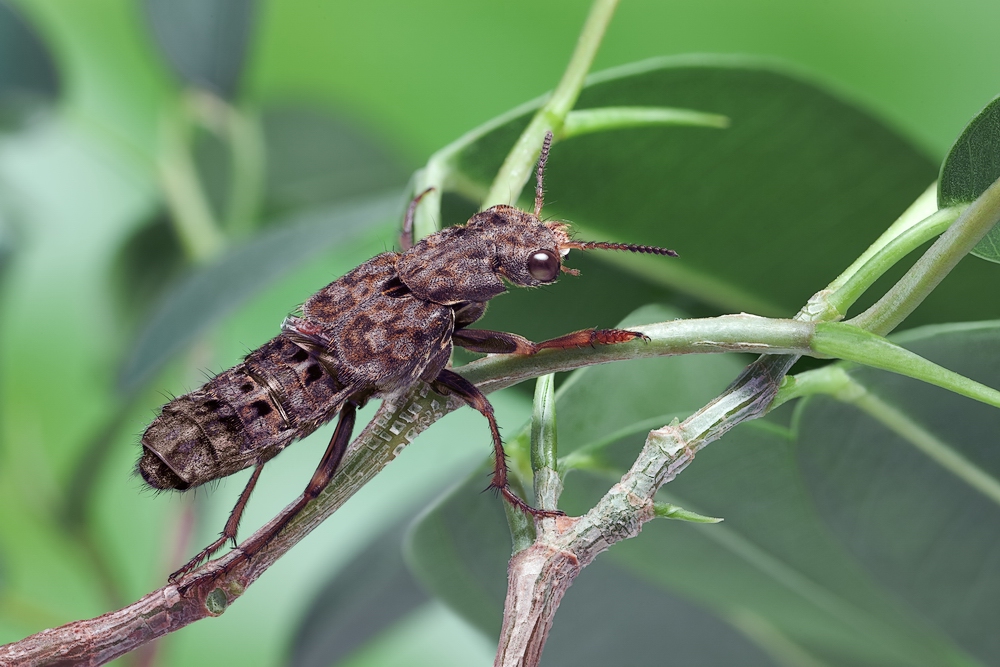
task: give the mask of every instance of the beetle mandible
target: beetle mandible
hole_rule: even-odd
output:
[[[280,334],[195,391],[171,400],[141,436],[143,452],[136,468],[146,482],[157,489],[186,490],[251,466],[255,469],[219,537],[169,577],[174,582],[236,538],[239,521],[265,463],[292,442],[307,435],[339,414],[338,424],[319,465],[305,489],[280,522],[241,548],[244,560],[258,551],[331,481],[350,440],[357,409],[373,397],[392,398],[423,380],[439,393],[455,395],[487,418],[491,432],[495,461],[491,484],[508,502],[536,517],[562,514],[531,507],[509,489],[503,446],[491,404],[477,387],[447,367],[454,344],[475,352],[530,355],[545,349],[565,349],[600,344],[616,344],[642,337],[641,333],[614,329],[587,329],[536,344],[513,333],[466,328],[484,315],[488,301],[506,290],[504,282],[527,288],[554,283],[561,272],[577,273],[561,264],[569,250],[607,249],[675,256],[675,251],[651,246],[572,240],[565,222],[542,222],[543,174],[553,136],[548,132],[539,155],[533,213],[499,204],[474,215],[466,224],[448,227],[412,245],[412,222],[422,192],[408,206],[401,238],[402,253],[386,252],[366,262],[308,298],[297,315],[286,317]]]

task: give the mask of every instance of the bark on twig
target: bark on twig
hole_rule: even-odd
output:
[[[515,624],[511,631],[502,635],[494,667],[518,667],[529,664],[536,664],[539,659],[555,613],[564,594],[582,567],[574,554],[559,550],[544,544],[537,543],[515,555],[509,563],[508,589],[503,617],[513,619]]]
[[[39,665],[64,665],[97,666],[123,655],[160,636],[205,616],[205,601],[202,596],[192,595],[181,597],[174,586],[169,586],[146,595],[136,602],[121,609],[90,620],[73,622],[55,629],[44,630],[21,641],[0,648],[0,665],[34,666]]]
[[[724,393],[683,422],[651,431],[642,450],[631,468],[588,513],[580,517],[541,520],[535,544],[514,556],[509,565],[508,593],[495,667],[536,667],[560,600],[580,570],[613,544],[638,535],[643,524],[655,517],[653,499],[657,490],[672,479],[692,461],[697,451],[741,423],[763,415],[776,394],[784,376],[799,357],[795,355],[771,355],[762,357],[748,367]]]

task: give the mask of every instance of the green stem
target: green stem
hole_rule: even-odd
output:
[[[461,171],[457,164],[458,157],[468,148],[492,132],[529,113],[536,112],[544,103],[546,98],[538,98],[518,106],[478,127],[471,130],[432,155],[425,166],[414,174],[412,193],[417,194],[430,188],[434,188],[422,201],[415,214],[414,230],[416,241],[440,229],[439,223],[441,195],[445,191],[456,191],[472,201],[484,201],[488,190],[487,186],[472,180]]]
[[[505,501],[503,505],[512,540],[512,556],[530,547],[535,542],[536,534],[534,521],[522,510]],[[511,477],[508,482],[513,492],[521,498],[525,497],[524,490],[517,477]]]
[[[190,119],[204,129],[212,133],[228,147],[230,153],[231,175],[228,194],[222,227],[235,236],[244,236],[253,230],[260,202],[265,168],[264,143],[258,119],[255,114],[241,112],[226,101],[205,91],[196,90],[187,93],[185,107]]]
[[[162,121],[161,136],[161,148],[157,157],[157,164],[171,221],[188,258],[198,263],[207,261],[221,251],[225,244],[225,239],[213,214],[209,203],[202,189],[195,164],[190,152],[192,128],[186,109],[179,108]]]
[[[574,52],[561,80],[549,99],[535,115],[516,142],[498,172],[483,204],[484,209],[497,204],[509,203],[517,199],[532,173],[545,134],[550,131],[560,135],[566,117],[574,106],[607,27],[620,0],[595,0],[592,6]]]
[[[425,167],[414,174],[412,194],[416,196],[428,190],[415,211],[413,231],[413,239],[414,243],[440,229],[440,222],[441,202],[448,175],[454,171],[452,162],[460,147],[457,142],[432,156]]]
[[[544,107],[561,122],[574,106],[587,75],[619,2],[619,0],[594,0],[574,52],[564,73],[550,100]]]
[[[904,230],[892,240],[848,278],[840,289],[830,296],[829,302],[836,311],[843,315],[872,284],[890,268],[919,246],[942,233],[955,222],[966,207],[941,208],[915,225]]]
[[[890,332],[912,312],[955,266],[1000,220],[1000,181],[996,181],[975,200],[895,285],[874,305],[851,321],[854,325],[877,334],[884,335]]]
[[[921,195],[866,249],[864,253],[827,287],[832,291],[838,290],[851,279],[854,274],[869,262],[896,238],[921,221],[934,213],[937,209],[937,181],[929,185]]]
[[[917,379],[949,390],[995,407],[1000,407],[1000,392],[940,366],[875,334],[846,323],[818,323],[816,327],[811,346],[816,353],[855,362]]]
[[[533,405],[533,412],[531,426],[531,463],[533,471],[548,467],[555,470],[557,463],[557,441],[555,417],[554,374],[548,374],[537,378],[536,382]]]
[[[857,280],[856,276],[867,265],[879,266],[883,272],[889,268],[886,262],[877,261],[877,256],[898,237],[936,212],[936,182],[925,190],[904,213],[871,244],[862,255],[858,258],[834,280],[822,290],[813,295],[795,318],[810,321],[834,321],[842,319],[851,302],[850,297],[840,294],[846,289],[850,289],[851,293],[859,291],[856,283],[852,288],[846,288],[848,284]]]
[[[737,607],[726,611],[723,615],[734,627],[769,654],[775,663],[775,667],[836,667],[814,656],[782,632],[765,618],[748,608]]]
[[[226,214],[226,228],[235,236],[245,236],[252,232],[257,223],[262,196],[266,161],[264,141],[258,117],[253,112],[243,112],[230,106],[226,118],[226,134],[230,149],[232,168],[232,177]]]
[[[832,364],[822,368],[816,369],[785,377],[777,395],[769,408],[770,411],[791,400],[818,394],[824,394],[833,396],[839,400],[850,402],[855,398],[853,393],[858,385],[847,372],[842,364]]]
[[[649,340],[637,339],[626,343],[565,350],[546,350],[534,355],[492,355],[463,366],[459,372],[488,392],[548,373],[571,370],[584,366],[623,360],[687,354],[738,352],[800,355],[813,353],[811,346],[815,324],[790,320],[770,319],[744,314],[701,319],[675,320],[630,328],[648,336]]]
[[[252,230],[256,222],[261,199],[265,167],[264,144],[258,119],[252,114],[244,114],[221,99],[202,91],[191,91],[184,95],[174,115],[164,122],[162,147],[158,161],[165,194],[175,228],[188,257],[197,262],[203,262],[218,253],[227,242],[222,229],[228,230],[233,236],[245,236]],[[196,126],[213,132],[230,150],[231,176],[223,222],[218,219],[204,191],[192,153],[194,140],[193,131]]]
[[[562,482],[557,470],[557,439],[554,388],[554,374],[548,374],[537,378],[536,383],[531,430],[531,463],[534,475],[535,498],[539,509],[556,510],[562,490]]]

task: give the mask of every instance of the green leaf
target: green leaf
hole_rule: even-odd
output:
[[[114,153],[93,153],[93,139],[76,124],[63,122],[56,116],[0,150],[0,167],[7,191],[18,193],[19,261],[12,263],[6,275],[0,315],[3,330],[0,339],[0,400],[0,445],[15,452],[36,451],[50,467],[50,483],[37,485],[32,494],[41,501],[56,491],[75,455],[74,446],[85,442],[109,410],[113,411],[114,395],[108,391],[107,374],[121,353],[122,343],[107,284],[107,263],[110,251],[132,224],[152,208],[152,190]],[[60,355],[43,355],[40,350],[60,348]],[[5,457],[7,466],[16,469],[15,459]],[[41,464],[22,460],[28,469]],[[22,315],[32,311],[29,323]]]
[[[140,386],[172,356],[252,295],[273,283],[281,275],[324,250],[345,242],[377,223],[390,218],[399,210],[399,196],[393,192],[350,204],[339,204],[306,211],[292,216],[287,222],[255,237],[252,241],[232,249],[210,265],[197,269],[172,288],[146,323],[127,357],[120,376],[120,385],[124,391],[131,391]]]
[[[117,526],[127,526],[130,535],[79,524],[73,528],[91,530],[89,547],[61,523],[66,494],[88,444],[119,407],[107,377],[121,350],[121,339],[107,287],[107,261],[111,250],[133,223],[152,209],[152,188],[122,155],[105,149],[83,125],[52,113],[16,136],[5,137],[0,155],[1,195],[11,194],[15,212],[19,244],[17,260],[6,267],[0,310],[0,473],[0,529],[8,581],[0,606],[3,628],[17,630],[0,638],[2,644],[39,630],[107,611],[115,603],[148,592],[150,571],[156,570],[160,544],[155,539],[161,516],[140,498],[129,475],[133,460],[116,470],[112,479],[103,459],[94,466],[94,485],[102,491],[128,489],[127,500],[116,504]],[[101,558],[108,567],[115,534],[133,540],[121,568],[107,567],[101,573],[93,564]],[[116,456],[134,457],[136,414],[128,413],[128,446],[117,438],[109,449]],[[89,518],[94,498],[77,509]],[[41,353],[45,350],[60,349],[56,356]]]
[[[808,491],[830,530],[878,583],[906,604],[915,615],[986,665],[1000,662],[1000,646],[992,621],[1000,615],[1000,578],[996,555],[1000,552],[1000,508],[997,494],[987,492],[1000,486],[1000,453],[995,438],[1000,429],[1000,411],[930,385],[873,369],[846,365],[851,378],[878,401],[873,405],[860,401],[853,405],[818,396],[805,401],[798,410],[798,443],[796,453]],[[985,384],[1000,385],[1000,322],[928,327],[908,332],[893,339],[913,352]]]
[[[725,523],[708,526],[676,522],[649,522],[638,537],[615,546],[604,558],[650,585],[644,614],[663,614],[691,602],[741,629],[768,654],[799,663],[919,666],[974,665],[946,637],[927,628],[919,618],[870,581],[826,530],[811,506],[794,461],[790,431],[766,419],[744,425],[698,454],[696,461],[658,495],[657,500],[709,516],[725,516]],[[599,473],[568,472],[561,507],[572,515],[588,510],[632,461],[649,430],[689,414],[731,382],[743,364],[732,356],[695,356],[609,364],[574,372],[557,393],[562,463]],[[439,596],[480,627],[498,628],[507,548],[498,501],[477,496],[483,477],[475,476],[426,516],[413,532],[413,561],[422,580]],[[590,630],[563,620],[580,609],[602,610],[608,591],[596,597],[571,597],[589,574],[589,566],[564,599],[557,625],[573,635],[571,642],[587,642]],[[628,633],[628,624],[615,608],[600,617],[607,634]],[[702,618],[671,624],[659,633],[698,634]],[[627,319],[622,326],[671,316],[661,308],[649,308]],[[465,581],[490,582],[490,596],[473,597]],[[493,599],[492,626],[483,622],[489,599]],[[483,518],[484,511],[497,515],[491,522]]]
[[[971,203],[989,187],[1000,175],[1000,96],[988,103],[965,128],[949,152],[941,167],[939,182],[938,201],[940,207]],[[972,249],[972,254],[993,262],[1000,262],[1000,228],[995,227]]]
[[[257,4],[254,0],[146,0],[144,4],[148,20],[160,49],[177,76],[187,84],[208,90],[226,99],[233,99],[237,94],[254,27]]]
[[[407,562],[417,579],[429,590],[489,637],[499,637],[506,587],[506,567],[511,551],[511,539],[501,499],[482,491],[488,482],[488,466],[480,467],[459,486],[451,490],[414,523],[407,537],[406,550]],[[479,526],[476,531],[470,532],[472,526]]]
[[[651,586],[647,578],[629,570],[609,559],[599,558],[578,577],[563,599],[544,652],[544,664],[556,667],[575,667],[581,665],[664,665],[664,656],[669,654],[671,664],[699,667],[738,665],[742,667],[781,667],[783,663],[774,659],[724,620],[699,605]]]
[[[496,646],[439,602],[430,602],[407,616],[399,623],[380,634],[356,653],[336,665],[336,667],[455,667],[486,666],[492,663]],[[330,663],[317,663],[325,666]]]
[[[934,179],[934,166],[902,138],[863,111],[772,64],[746,58],[701,56],[656,59],[591,75],[579,99],[577,109],[623,106],[677,107],[725,115],[732,123],[726,130],[685,127],[644,127],[589,134],[554,145],[546,174],[547,215],[571,220],[583,238],[653,244],[677,249],[682,259],[672,260],[595,251],[589,255],[649,281],[696,297],[719,309],[791,316],[815,292],[841,272]],[[454,157],[466,195],[475,198],[487,185],[528,118],[530,108],[522,108],[487,130]],[[575,252],[567,260],[572,267],[579,261]]]
[[[267,212],[270,216],[300,207],[317,205],[375,194],[392,188],[405,186],[409,174],[398,157],[384,142],[344,115],[335,115],[316,108],[289,105],[265,108],[261,118],[268,164],[265,197]]]
[[[125,320],[137,321],[148,314],[151,308],[155,306],[172,284],[183,276],[187,263],[182,245],[166,211],[158,211],[126,237],[118,249],[111,266],[111,285],[119,311]]]
[[[372,542],[318,591],[312,602],[304,611],[299,627],[292,640],[288,662],[291,667],[325,667],[336,663],[367,643],[375,636],[425,603],[429,597],[417,584],[403,562],[400,527],[396,524]]]
[[[18,243],[11,208],[2,196],[2,190],[0,190],[0,284],[2,284],[8,266],[15,253]]]
[[[646,525],[638,538],[617,545],[608,556],[663,589],[696,601],[722,615],[735,610],[753,615],[777,634],[815,659],[830,664],[933,666],[963,663],[956,656],[959,652],[906,611],[897,607],[890,596],[872,584],[826,531],[808,502],[792,456],[794,449],[788,433],[763,421],[746,423],[699,453],[694,463],[657,495],[660,499],[708,515],[726,517],[723,524],[707,525],[655,522]],[[609,480],[589,477],[567,486],[564,505],[571,514],[588,505],[608,486]],[[635,438],[616,444],[617,462],[627,462],[639,444]]]
[[[705,516],[669,503],[661,503],[657,502],[653,504],[656,517],[684,521],[694,523],[704,523],[711,524],[723,522],[724,518]]]
[[[39,103],[53,101],[60,92],[59,76],[51,53],[31,25],[13,8],[6,3],[0,3],[0,130],[16,129]]]

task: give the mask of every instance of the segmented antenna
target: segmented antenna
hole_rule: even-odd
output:
[[[637,253],[660,255],[678,257],[678,254],[673,250],[652,246],[633,244],[606,242],[572,242],[563,246],[584,250],[596,249],[621,250]]]
[[[545,136],[539,158],[536,175],[536,187],[534,211],[535,217],[539,217],[543,206],[544,195],[543,184],[543,173],[548,159],[550,147],[553,140],[553,133],[549,130]]]

